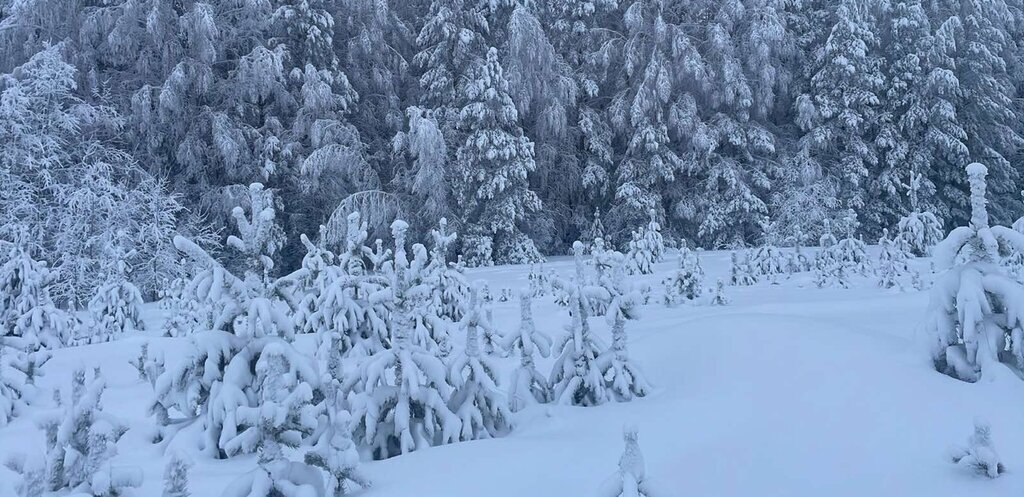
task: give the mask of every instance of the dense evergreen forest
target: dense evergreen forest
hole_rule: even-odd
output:
[[[270,248],[277,270],[297,267],[304,251],[299,234],[342,244],[349,212],[361,211],[371,238],[389,238],[387,226],[398,216],[410,221],[410,241],[423,241],[443,217],[459,235],[454,249],[469,264],[524,262],[568,251],[573,241],[591,234],[597,221],[610,242],[622,248],[653,213],[668,239],[708,248],[817,241],[825,229],[873,240],[912,211],[931,211],[948,227],[964,224],[970,213],[964,166],[975,161],[986,163],[992,222],[1007,225],[1022,212],[1020,168],[1024,130],[1024,0],[488,0],[227,0],[207,3],[188,0],[0,0],[0,238],[26,246],[58,270],[60,296],[81,301],[129,259],[137,285],[150,294],[183,270],[170,239],[179,232],[215,250],[254,182],[276,191],[281,246]]]

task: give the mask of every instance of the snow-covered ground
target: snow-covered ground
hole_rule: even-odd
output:
[[[516,429],[507,437],[432,448],[378,462],[363,462],[375,485],[360,496],[398,496],[579,497],[597,494],[603,480],[614,473],[622,446],[622,426],[636,424],[649,475],[665,496],[753,497],[758,496],[1007,496],[1024,494],[1024,381],[968,384],[934,372],[918,339],[928,293],[879,290],[871,279],[855,278],[853,289],[816,289],[808,272],[773,284],[725,288],[732,303],[722,307],[687,305],[667,309],[654,298],[639,321],[628,323],[630,354],[640,365],[655,390],[644,399],[589,408],[543,405],[516,414]],[[133,426],[120,442],[115,463],[142,465],[146,483],[135,495],[160,496],[165,456],[149,440],[155,425],[146,413],[151,391],[129,364],[144,342],[169,362],[185,353],[188,340],[157,337],[163,316],[156,304],[147,304],[147,333],[115,342],[58,350],[46,367],[41,386],[68,388],[71,371],[80,366],[101,368],[108,383],[103,405]],[[966,442],[976,417],[991,423],[994,443],[1009,473],[990,481],[951,464],[948,452]],[[203,459],[192,453],[191,490],[196,497],[218,496],[231,480],[255,466],[254,456],[221,461]],[[0,462],[20,453],[42,450],[43,436],[27,415],[0,430]],[[469,270],[469,277],[487,280],[493,293],[527,286],[527,267],[497,267]],[[535,318],[538,330],[557,337],[569,321],[568,314],[548,297],[535,299]],[[703,253],[707,287],[728,273],[729,252]],[[494,321],[501,330],[519,325],[516,300],[494,303]],[[676,263],[671,255],[646,281],[660,294],[658,282]],[[14,473],[0,468],[0,496],[14,495]],[[572,259],[556,258],[544,266],[566,276],[572,273]],[[607,341],[608,325],[594,317],[593,325]],[[927,260],[914,261],[930,282]],[[169,450],[187,453],[194,448],[178,443]]]

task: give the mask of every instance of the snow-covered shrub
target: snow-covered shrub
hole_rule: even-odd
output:
[[[241,476],[227,486],[221,494],[221,497],[295,497],[318,496],[327,495],[320,470],[304,463],[293,462],[284,460],[266,461],[261,460],[258,468]]]
[[[480,331],[485,318],[478,303],[479,295],[479,285],[472,289],[468,311],[459,324],[466,334],[465,345],[463,352],[454,356],[449,367],[450,382],[455,388],[449,402],[450,410],[456,414],[461,421],[460,440],[470,440],[501,436],[511,431],[511,413],[507,399],[499,387],[499,373],[496,364],[481,354]]]
[[[746,286],[753,285],[756,281],[751,268],[749,253],[744,251],[743,259],[739,258],[736,252],[730,252],[730,277],[729,284],[735,286]]]
[[[112,272],[111,279],[99,287],[95,296],[89,301],[88,308],[95,325],[90,336],[82,337],[86,343],[96,343],[105,342],[144,329],[141,317],[143,300],[139,289],[128,280],[129,268],[125,260],[135,254],[125,254],[121,251],[114,251],[113,255],[115,268]]]
[[[786,264],[786,273],[791,274],[808,271],[812,268],[812,262],[803,251],[805,238],[803,233],[798,226],[792,238],[793,246],[793,251],[788,254]]]
[[[679,252],[679,265],[675,272],[663,281],[664,293],[664,303],[668,306],[674,306],[684,301],[693,301],[699,298],[703,291],[704,270],[701,265],[698,253],[683,246]]]
[[[1002,253],[1013,251],[1024,252],[1024,234],[1003,226],[990,226],[986,205],[986,168],[982,164],[972,163],[966,168],[971,189],[972,216],[969,225],[955,228],[934,249],[935,259],[941,266],[948,269],[932,288],[925,326],[931,336],[931,354],[937,370],[966,381],[975,381],[984,375],[997,373],[1001,363],[1021,369],[1024,364],[1024,287],[1006,275],[1004,268],[999,265]]]
[[[903,281],[904,276],[913,272],[908,263],[908,254],[903,243],[890,239],[888,230],[883,228],[883,234],[878,243],[880,251],[877,269],[879,286],[883,288],[892,288],[896,287],[903,289]]]
[[[606,319],[611,327],[612,345],[598,357],[597,361],[610,396],[618,401],[628,401],[635,397],[642,397],[647,394],[649,387],[638,367],[628,356],[628,340],[625,328],[627,319],[633,320],[638,318],[639,296],[635,291],[625,295],[617,295],[608,307]]]
[[[111,465],[110,460],[116,453],[116,443],[127,430],[127,426],[111,414],[103,410],[101,401],[106,385],[97,368],[89,378],[85,370],[79,369],[73,375],[70,396],[57,397],[60,401],[58,407],[38,419],[38,427],[44,431],[46,441],[43,467],[31,469],[42,472],[46,490],[50,492],[102,497],[120,495],[128,488],[138,488],[142,483],[142,470],[136,467]]]
[[[518,348],[520,360],[519,366],[513,371],[508,394],[511,410],[516,411],[535,403],[546,403],[551,401],[551,390],[546,378],[537,371],[534,359],[535,352],[546,358],[550,355],[552,342],[548,336],[536,330],[535,323],[533,318],[531,297],[529,292],[523,291],[520,295],[520,323],[518,328],[514,331],[505,335],[502,346],[510,352]]]
[[[724,289],[725,285],[723,280],[720,277],[717,281],[710,301],[710,305],[715,306],[727,305],[730,301],[726,295]]]
[[[979,474],[984,475],[990,478],[995,478],[1005,472],[1006,470],[992,444],[991,435],[991,430],[988,424],[976,420],[974,424],[974,433],[969,437],[967,446],[954,451],[951,455],[952,462]]]
[[[654,497],[661,496],[666,494],[657,490],[646,474],[645,462],[638,443],[638,432],[636,426],[625,426],[623,435],[625,446],[619,460],[617,473],[609,478],[602,486],[600,491],[597,495],[601,497]]]
[[[164,475],[164,483],[161,497],[190,497],[189,482],[188,473],[193,464],[181,454],[173,454],[165,466]]]
[[[350,402],[351,412],[354,420],[353,435],[379,459],[455,441],[461,431],[461,421],[448,407],[453,389],[442,361],[436,354],[414,343],[410,337],[414,324],[414,309],[422,295],[429,295],[430,290],[410,279],[410,262],[406,256],[405,241],[408,224],[398,219],[391,226],[395,242],[394,261],[391,287],[392,309],[389,326],[392,331],[390,344],[366,359],[361,366]]]

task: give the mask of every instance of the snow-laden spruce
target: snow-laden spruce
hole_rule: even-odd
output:
[[[753,272],[749,252],[743,251],[742,260],[734,250],[730,255],[730,269],[729,284],[733,286],[748,286],[756,283],[756,278]]]
[[[644,458],[638,443],[638,431],[635,426],[627,425],[623,430],[624,448],[619,460],[617,472],[606,480],[597,495],[599,497],[659,497],[668,495],[657,488],[647,476]]]
[[[435,352],[415,343],[410,335],[414,332],[416,306],[429,298],[430,290],[412,279],[418,266],[426,263],[419,258],[409,261],[405,247],[408,224],[397,219],[391,227],[395,245],[391,287],[392,311],[389,317],[389,326],[392,331],[391,340],[387,347],[375,353],[362,363],[350,402],[353,421],[353,436],[377,458],[381,459],[455,441],[461,431],[461,420],[447,407],[454,388],[449,382],[445,365]]]
[[[625,327],[627,320],[635,320],[639,318],[639,295],[637,292],[616,295],[608,307],[606,320],[611,327],[612,345],[597,357],[598,367],[601,371],[610,397],[617,401],[628,401],[636,397],[642,397],[646,395],[650,388],[638,366],[628,355],[628,338]]]
[[[972,214],[970,225],[954,228],[934,250],[934,258],[946,272],[932,287],[925,325],[930,337],[930,352],[937,370],[966,381],[975,381],[987,375],[1000,375],[1004,364],[1020,370],[1024,367],[1024,293],[1024,287],[1009,277],[1000,265],[1000,253],[1011,251],[1024,252],[1024,234],[1003,226],[990,226],[987,208],[986,189],[987,168],[978,162],[966,166],[970,185]]]
[[[704,290],[704,271],[701,264],[698,252],[689,249],[684,245],[680,247],[678,258],[678,266],[674,272],[662,282],[664,291],[663,301],[666,306],[675,306],[684,301],[691,302],[697,300],[702,294]]]
[[[952,452],[951,459],[953,463],[968,469],[973,472],[991,478],[995,478],[1003,474],[1006,470],[998,454],[993,446],[990,425],[979,420],[975,420],[973,433],[968,439],[967,445]]]
[[[12,244],[6,258],[0,268],[0,336],[17,337],[22,341],[21,348],[27,351],[29,347],[33,351],[41,347],[52,349],[60,347],[69,342],[79,326],[77,318],[69,312],[59,308],[51,296],[51,289],[56,277],[55,273],[51,272],[46,263],[33,258],[26,249],[17,244]]]
[[[166,441],[182,429],[196,422],[201,424],[199,447],[206,456],[220,457],[259,452],[270,462],[284,460],[281,446],[296,447],[314,430],[320,376],[315,362],[295,349],[290,343],[296,329],[290,313],[290,289],[298,284],[304,271],[277,280],[269,277],[274,265],[270,256],[282,241],[277,234],[273,196],[259,184],[250,186],[250,214],[247,218],[239,208],[234,210],[239,236],[229,236],[229,245],[242,254],[247,269],[243,278],[233,275],[195,244],[182,237],[175,238],[175,245],[203,268],[189,285],[189,298],[204,299],[219,311],[211,328],[200,330],[190,336],[192,351],[186,359],[169,366],[156,380],[151,408],[161,428],[158,441]]]
[[[78,342],[91,343],[105,342],[144,329],[141,317],[143,300],[139,289],[127,279],[131,269],[126,260],[134,256],[134,252],[125,252],[121,247],[116,247],[110,251],[110,264],[114,267],[109,280],[98,288],[96,294],[89,302],[88,307],[92,322],[92,329],[84,336],[76,337]]]
[[[915,272],[908,264],[909,255],[906,249],[906,245],[899,240],[893,240],[889,238],[889,233],[887,229],[883,229],[883,234],[878,243],[880,251],[877,266],[878,285],[883,288],[895,288],[904,289],[904,276]],[[917,281],[911,274],[912,281]]]
[[[339,389],[335,388],[328,391],[326,412],[322,416],[318,431],[314,436],[315,441],[305,455],[305,461],[308,465],[318,468],[324,472],[327,480],[325,496],[340,497],[350,494],[352,490],[360,488],[365,489],[371,487],[371,481],[360,468],[359,454],[351,436],[351,415],[343,406],[343,399],[339,394]]]
[[[163,480],[164,482],[161,497],[191,497],[189,478],[189,471],[194,464],[182,454],[176,453],[171,455],[165,466]]]
[[[128,429],[125,423],[103,408],[102,397],[107,385],[97,369],[90,375],[82,368],[73,373],[69,396],[55,392],[56,407],[42,415],[37,421],[37,426],[46,433],[43,459],[29,458],[20,470],[26,487],[59,494],[84,495],[103,497],[112,497],[126,493],[127,489],[141,487],[143,476],[142,468],[112,464],[111,459],[117,454],[117,443]]]
[[[912,255],[919,257],[930,255],[932,248],[943,239],[942,224],[932,212],[919,210],[918,193],[922,185],[923,177],[921,173],[910,172],[910,185],[905,185],[909,193],[909,199],[912,211],[898,221],[896,238],[905,244]]]
[[[461,420],[460,440],[470,440],[496,437],[507,434],[512,428],[511,411],[508,400],[499,385],[499,372],[497,363],[481,353],[480,334],[489,324],[480,303],[480,285],[473,285],[466,313],[458,325],[465,331],[465,343],[463,351],[452,358],[449,367],[449,376],[455,389],[449,401],[450,408]]]
[[[782,251],[777,247],[769,243],[755,249],[751,262],[751,268],[756,279],[766,279],[774,284],[778,284],[778,276],[786,272],[787,259]]]
[[[536,353],[545,358],[550,356],[552,345],[551,338],[536,329],[533,317],[531,292],[525,290],[520,292],[520,322],[518,328],[504,335],[503,348],[511,352],[518,349],[520,361],[518,367],[513,371],[508,392],[509,403],[512,410],[517,411],[533,404],[550,402],[552,395],[548,379],[537,370],[534,355]]]
[[[713,306],[729,305],[730,301],[725,292],[725,283],[720,277],[716,282],[715,290],[714,288],[709,304]]]

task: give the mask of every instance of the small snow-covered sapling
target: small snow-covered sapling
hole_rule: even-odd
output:
[[[991,437],[991,430],[988,424],[976,419],[974,426],[974,431],[969,439],[966,447],[954,451],[951,456],[952,462],[990,478],[995,478],[1005,472],[1006,470],[992,444]]]

